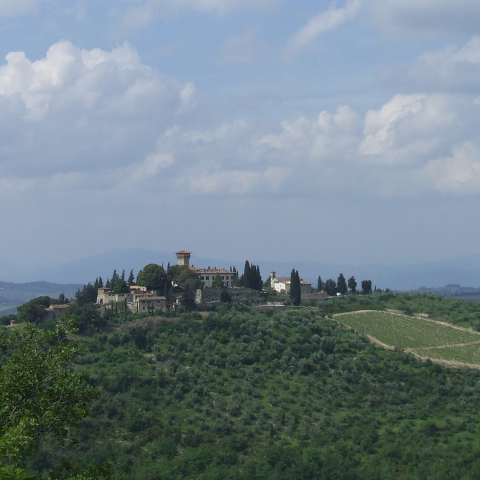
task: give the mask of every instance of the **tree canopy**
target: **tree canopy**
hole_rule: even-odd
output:
[[[141,286],[145,287],[149,290],[161,291],[163,293],[167,279],[166,271],[162,266],[155,264],[148,264],[138,273],[137,280],[137,284]]]
[[[47,296],[40,296],[29,301],[22,305],[17,307],[18,319],[20,322],[37,323],[41,321],[45,315],[45,309],[49,307],[53,303],[58,303]]]
[[[74,332],[74,320],[64,319],[51,331],[47,332],[41,330],[28,323],[21,332],[0,330],[0,351],[2,355],[0,362],[0,477],[13,479],[30,478],[22,474],[22,457],[30,448],[34,447],[39,436],[47,432],[57,437],[66,438],[70,427],[79,425],[88,412],[88,404],[98,394],[95,389],[84,382],[81,374],[71,371],[70,365],[78,350],[75,344],[68,340],[69,333]]]
[[[354,277],[355,276],[353,276],[348,279],[348,288],[349,288],[351,293],[353,294],[357,293],[356,292],[357,283]]]

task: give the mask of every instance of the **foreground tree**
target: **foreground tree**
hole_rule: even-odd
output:
[[[73,359],[78,352],[76,345],[68,340],[69,333],[75,332],[73,320],[65,318],[52,331],[46,332],[38,329],[29,323],[22,332],[0,331],[0,351],[2,355],[0,362],[0,478],[19,479],[33,478],[22,473],[21,462],[24,455],[33,447],[42,434],[49,433],[66,440],[70,427],[79,425],[88,412],[88,404],[97,395],[97,391],[83,381],[83,376],[72,371],[70,367]],[[102,478],[101,468],[94,476],[80,474],[71,478]]]

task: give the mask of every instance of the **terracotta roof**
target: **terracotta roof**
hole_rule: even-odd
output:
[[[196,273],[199,274],[230,274],[234,275],[234,272],[225,270],[223,269],[215,269],[217,268],[209,269],[201,269],[195,268]]]
[[[52,311],[56,309],[64,309],[68,308],[69,305],[65,305],[65,304],[60,305],[56,304],[57,305],[52,305],[44,310]]]
[[[138,298],[139,301],[144,301],[161,300],[166,300],[166,297],[164,296],[153,296],[155,297]]]
[[[175,253],[178,254],[190,254],[193,253],[185,250],[182,250]]]

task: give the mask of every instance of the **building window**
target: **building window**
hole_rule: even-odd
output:
[[[206,276],[205,279],[206,280],[208,281],[209,280],[209,276]]]
[[[204,278],[205,277],[201,276],[201,280],[204,280]]]

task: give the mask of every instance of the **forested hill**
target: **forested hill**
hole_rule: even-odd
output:
[[[115,480],[197,479],[208,480],[294,479],[381,480],[392,478],[449,480],[480,478],[480,419],[478,410],[480,395],[480,374],[473,370],[456,370],[421,362],[403,352],[380,350],[356,333],[320,316],[318,309],[291,309],[278,314],[262,313],[253,308],[237,305],[206,314],[184,314],[176,318],[144,320],[142,324],[124,325],[80,339],[85,353],[77,359],[77,369],[85,372],[88,382],[103,389],[89,416],[76,433],[81,445],[67,453],[74,463],[111,462]],[[60,454],[66,452],[46,437],[37,453],[28,458],[28,468],[39,471],[53,465]]]
[[[39,296],[49,296],[53,298],[57,298],[63,292],[67,298],[73,298],[78,288],[82,289],[83,285],[77,284],[60,284],[41,281],[37,282],[19,283],[6,282],[0,281],[0,311],[9,309],[15,312],[15,307],[23,304],[30,300]]]

